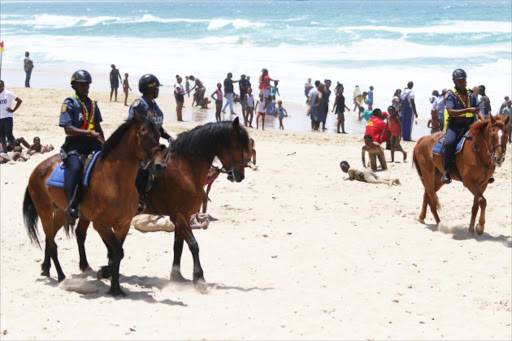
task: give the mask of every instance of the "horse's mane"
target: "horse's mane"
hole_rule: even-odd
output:
[[[220,122],[214,122],[193,128],[192,130],[180,133],[176,141],[172,144],[171,151],[179,155],[185,155],[183,154],[193,155],[212,160],[216,155],[218,146],[226,146],[230,145],[230,141],[233,124],[233,121],[224,121]],[[244,150],[248,150],[248,142],[249,140],[247,130],[240,124],[239,128],[241,143]]]
[[[475,136],[486,128],[487,124],[490,122],[490,118],[473,123],[470,127],[469,132],[470,135]]]
[[[101,155],[101,159],[105,159],[117,146],[120,142],[122,138],[131,126],[138,121],[134,118],[125,121],[118,129],[116,129],[103,145],[103,149]],[[157,131],[156,124],[153,120],[143,116],[144,121],[143,122],[146,128],[150,130],[152,134],[156,134]]]

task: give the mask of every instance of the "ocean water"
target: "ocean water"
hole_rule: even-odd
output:
[[[348,104],[355,85],[359,85],[363,91],[374,85],[375,107],[387,108],[395,90],[403,87],[411,80],[415,82],[416,103],[420,117],[420,126],[424,127],[430,115],[429,98],[433,89],[451,88],[451,72],[460,66],[468,72],[468,86],[485,84],[494,109],[499,108],[504,96],[511,94],[512,5],[510,1],[169,1],[51,2],[1,1],[1,38],[5,44],[1,76],[10,86],[24,86],[22,64],[25,50],[30,51],[35,64],[32,85],[38,87],[68,88],[71,73],[80,68],[89,70],[93,76],[93,90],[109,90],[110,64],[115,63],[122,73],[129,72],[132,87],[143,73],[154,73],[165,85],[163,91],[171,93],[176,74],[197,76],[204,82],[209,95],[217,82],[222,82],[227,72],[233,72],[235,80],[243,73],[250,75],[254,87],[262,68],[268,68],[271,77],[280,80],[279,87],[282,101],[304,104],[303,84],[309,78],[344,83]],[[301,130],[310,128],[302,111],[293,114],[287,126]],[[348,113],[350,132],[360,132],[365,128]],[[426,132],[426,128],[414,129],[416,137]],[[175,116],[170,107],[166,116]],[[203,119],[210,119],[210,115],[202,115]]]

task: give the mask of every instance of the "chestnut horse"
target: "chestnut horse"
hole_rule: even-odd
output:
[[[481,212],[476,232],[480,235],[484,232],[486,200],[483,195],[489,181],[495,170],[496,166],[501,166],[505,158],[507,132],[507,126],[510,122],[510,117],[490,115],[489,118],[475,123],[470,126],[469,134],[461,152],[455,156],[455,163],[457,170],[452,169],[451,174],[452,179],[460,181],[474,196],[469,232],[473,235],[477,212],[480,206]],[[437,210],[440,206],[436,192],[442,187],[441,178],[444,172],[442,155],[434,155],[431,151],[442,133],[436,133],[419,139],[414,149],[413,161],[425,189],[422,208],[418,221],[425,222],[427,203],[438,225],[440,220]]]
[[[198,212],[205,198],[204,184],[215,157],[219,159],[223,166],[219,171],[228,174],[228,180],[240,182],[244,179],[244,155],[249,154],[249,137],[244,127],[240,125],[238,117],[232,122],[228,121],[217,122],[195,127],[189,131],[181,133],[171,147],[169,160],[165,172],[160,176],[156,177],[145,201],[147,207],[143,213],[158,215],[168,215],[175,226],[174,249],[174,257],[171,274],[171,280],[181,281],[185,280],[181,274],[180,266],[184,242],[186,240],[193,257],[193,280],[196,287],[200,292],[205,292],[207,288],[199,258],[199,246],[192,232],[189,222],[192,215]],[[84,247],[85,238],[78,239],[80,254],[80,267],[88,267]],[[80,235],[85,236],[89,224],[81,222],[77,230],[81,230]]]
[[[95,165],[89,181],[89,186],[85,188],[80,205],[81,217],[79,226],[86,225],[91,221],[107,247],[108,251],[109,265],[102,268],[98,273],[98,278],[112,277],[109,293],[115,296],[124,294],[119,285],[119,267],[124,254],[122,246],[130,227],[130,223],[137,209],[139,200],[135,184],[135,179],[141,159],[149,162],[157,173],[163,172],[167,166],[159,144],[160,135],[156,125],[152,120],[136,114],[134,118],[122,124],[104,144],[102,152]],[[42,264],[42,275],[48,276],[51,265],[50,258],[52,259],[58,274],[59,283],[65,278],[57,256],[56,234],[65,222],[65,210],[68,204],[63,189],[46,185],[47,180],[61,160],[60,155],[55,155],[40,163],[31,174],[23,203],[23,212],[26,228],[32,242],[40,247],[37,228],[38,215],[39,216],[46,236],[45,258]],[[79,249],[86,237],[78,227],[77,238]],[[83,268],[81,263],[82,270],[88,267],[87,263]]]

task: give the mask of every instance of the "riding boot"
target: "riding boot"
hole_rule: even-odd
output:
[[[441,179],[441,183],[442,182],[445,184],[450,184],[452,181],[450,174],[450,168],[447,168],[444,174]]]
[[[73,195],[65,212],[68,221],[73,222],[79,217],[79,211],[77,203],[76,204],[76,199],[78,191],[78,185],[77,185],[74,190]]]
[[[144,211],[145,207],[144,199],[145,200],[147,196],[147,188],[149,184],[148,182],[149,172],[141,166],[138,171],[136,178],[135,184],[139,195],[139,205],[136,214],[137,215]]]

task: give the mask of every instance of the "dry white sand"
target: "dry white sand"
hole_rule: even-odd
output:
[[[145,233],[132,229],[125,243],[125,256],[121,265],[121,285],[127,294],[127,298],[112,298],[107,293],[111,282],[96,280],[95,272],[80,274],[75,237],[67,239],[62,231],[58,234],[59,258],[68,279],[59,286],[53,264],[50,278],[39,276],[44,252],[30,244],[22,218],[22,200],[30,172],[49,155],[36,155],[26,162],[0,166],[1,180],[1,339],[48,339],[71,340],[96,339],[371,339],[511,339],[511,205],[511,157],[495,173],[496,182],[490,185],[485,193],[488,203],[484,235],[475,237],[467,233],[473,196],[458,182],[442,188],[438,195],[443,208],[440,214],[447,233],[439,232],[429,211],[426,224],[416,223],[423,197],[422,185],[410,162],[389,164],[389,171],[381,173],[384,177],[399,177],[403,186],[392,187],[347,181],[337,165],[343,158],[359,169],[362,137],[305,132],[249,130],[256,142],[258,171],[247,170],[243,183],[231,183],[222,175],[212,187],[209,213],[219,220],[211,222],[208,230],[195,230],[206,280],[210,286],[207,294],[197,293],[192,283],[178,284],[169,281],[174,233],[157,232]],[[72,90],[12,89],[24,102],[15,116],[15,134],[30,140],[37,134],[44,144],[51,143],[58,148],[65,138],[58,122],[61,103]],[[104,119],[103,127],[107,136],[126,118],[127,108],[121,103],[109,103],[107,93],[91,93],[98,100]],[[89,261],[95,271],[107,263],[106,248],[91,227],[86,244]],[[186,246],[181,266],[184,276],[191,279],[193,263]],[[193,127],[194,123],[177,123],[174,119],[165,124],[166,129],[174,134]],[[171,97],[158,99],[168,117],[174,116]],[[414,143],[404,142],[410,158]]]

